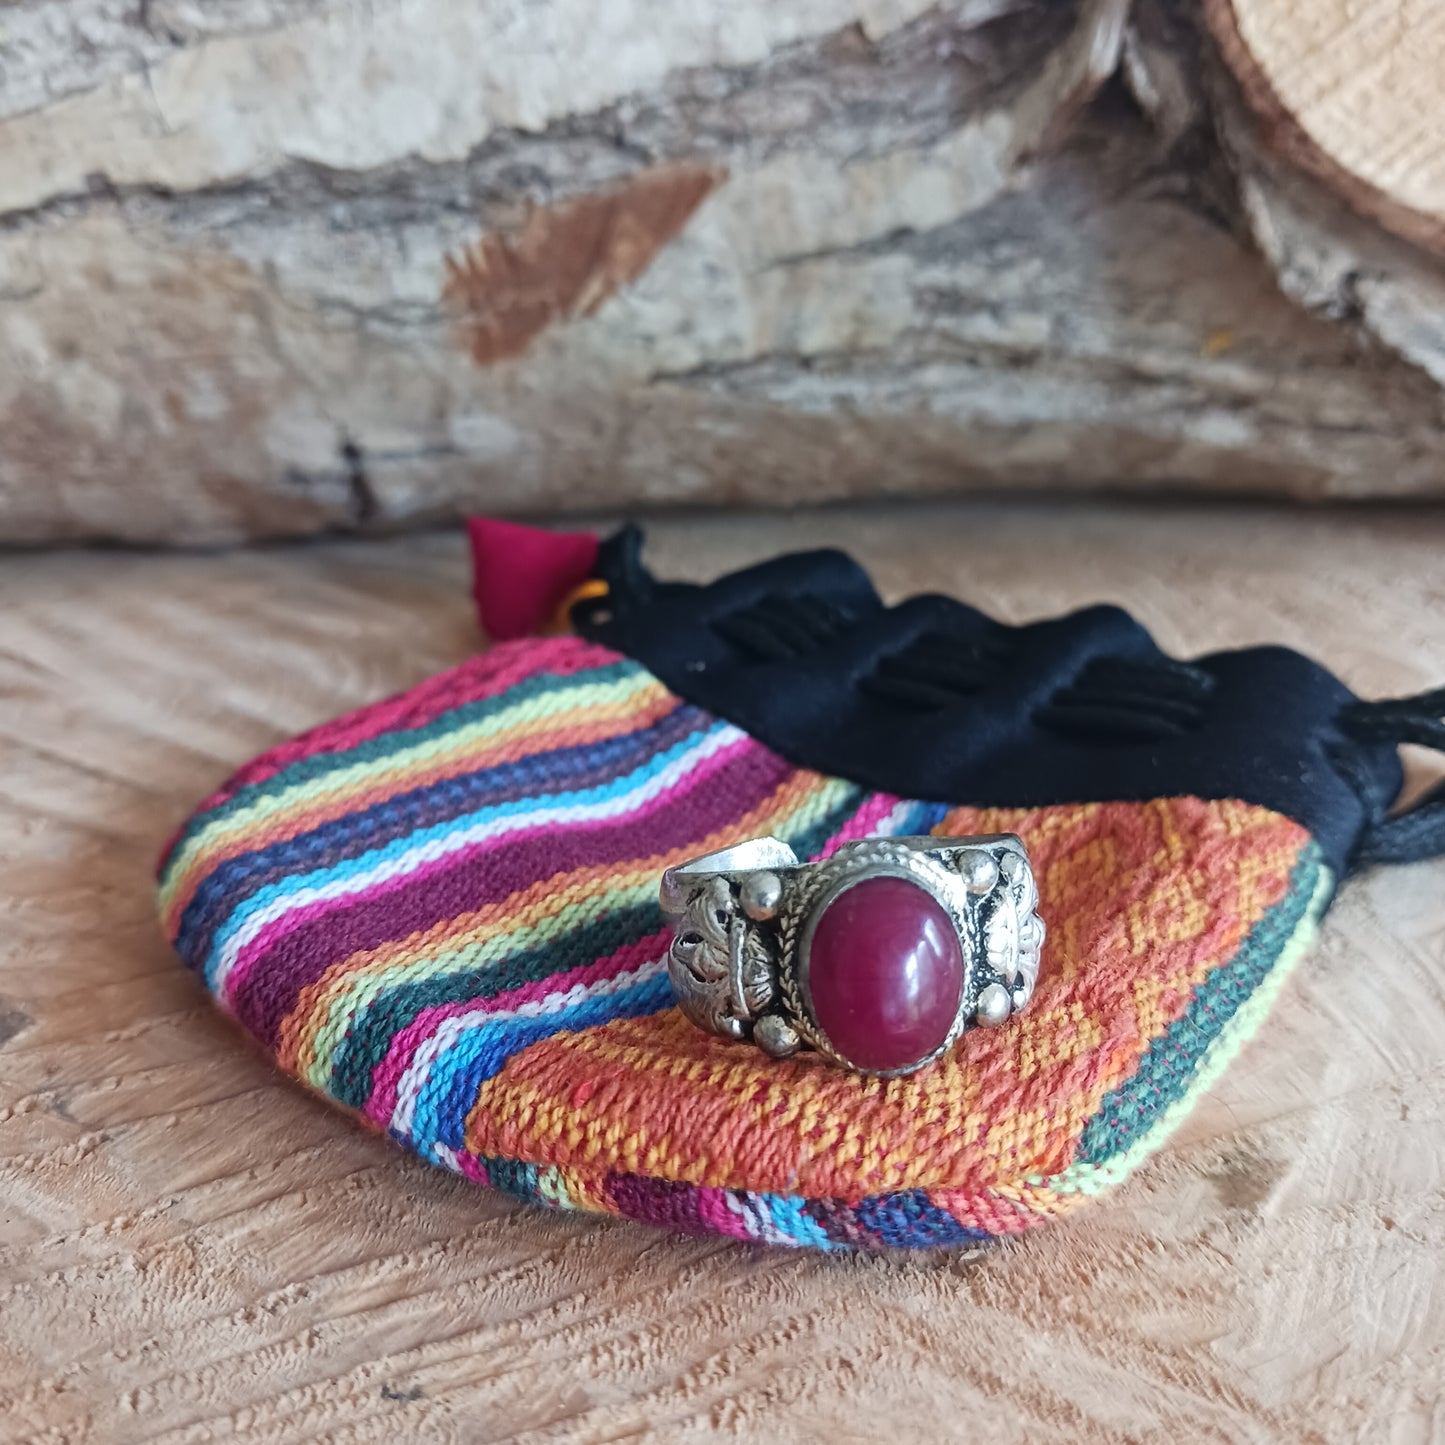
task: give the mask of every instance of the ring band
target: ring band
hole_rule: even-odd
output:
[[[999,1026],[1026,1005],[1035,988],[1045,927],[1037,912],[1038,894],[1026,851],[1018,837],[1004,834],[964,838],[913,837],[861,840],[843,845],[828,859],[807,864],[778,838],[760,838],[666,869],[660,887],[661,906],[675,926],[667,967],[678,1006],[695,1025],[725,1038],[751,1041],[776,1058],[808,1047],[847,1069],[887,1077],[907,1074],[938,1059],[970,1025]]]

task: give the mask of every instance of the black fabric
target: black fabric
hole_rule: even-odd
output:
[[[640,563],[641,535],[631,527],[604,543],[598,571],[609,584],[609,596],[577,604],[572,619],[582,634],[638,660],[679,696],[733,723],[794,763],[904,797],[975,806],[1036,806],[1085,801],[1138,801],[1180,795],[1246,800],[1292,817],[1312,832],[1337,876],[1376,857],[1366,840],[1376,838],[1403,780],[1394,741],[1341,726],[1342,710],[1360,704],[1329,671],[1286,647],[1258,647],[1179,662],[1162,653],[1142,626],[1118,607],[1101,606],[1015,628],[948,597],[923,595],[886,609],[862,569],[843,553],[829,550],[783,556],[703,586],[655,581]]]
[[[1445,689],[1437,689],[1411,697],[1347,704],[1341,713],[1341,726],[1358,740],[1393,745],[1411,743],[1445,752]],[[1419,799],[1407,812],[1377,818],[1364,832],[1355,851],[1356,865],[1411,862],[1445,853],[1445,782],[1441,782]]]

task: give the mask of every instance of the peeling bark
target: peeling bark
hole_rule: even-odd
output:
[[[521,356],[548,325],[593,315],[622,287],[639,280],[661,248],[673,239],[723,176],[703,166],[674,163],[634,173],[620,185],[531,210],[517,234],[492,233],[445,260],[446,278],[441,297],[463,318],[468,350],[476,364],[485,365]]]

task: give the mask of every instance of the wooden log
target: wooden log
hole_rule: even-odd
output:
[[[6,9],[0,133],[0,540],[110,539],[203,542],[428,523],[467,511],[546,513],[589,506],[799,502],[987,487],[1206,488],[1307,497],[1439,495],[1445,489],[1441,405],[1445,328],[1440,267],[1278,154],[1225,63],[1230,53],[1204,23],[1155,26],[1143,2],[1126,28],[1123,0],[743,0],[676,7],[657,0],[549,0],[520,9],[454,0],[149,0],[20,0]],[[1178,133],[1108,80],[1122,49],[1138,97],[1171,68],[1193,116]]]
[[[1345,0],[1201,0],[1206,21],[1268,148],[1314,178],[1358,212],[1408,241],[1445,254],[1445,10],[1427,0],[1377,0],[1363,5]]]

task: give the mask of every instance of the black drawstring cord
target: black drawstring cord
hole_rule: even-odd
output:
[[[1406,812],[1377,817],[1363,832],[1352,859],[1352,867],[1413,862],[1445,854],[1445,781],[1440,782]],[[1340,714],[1341,729],[1363,742],[1393,744],[1411,743],[1445,752],[1445,687],[1410,697],[1348,704]]]

